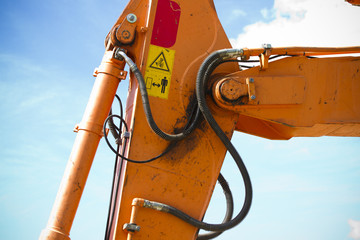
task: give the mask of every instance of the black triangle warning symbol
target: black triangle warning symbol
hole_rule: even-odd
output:
[[[164,54],[165,53],[161,52],[150,65],[150,67],[156,69],[165,71],[169,72],[169,68]]]

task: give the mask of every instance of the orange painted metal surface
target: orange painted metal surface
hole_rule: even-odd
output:
[[[315,58],[297,57],[291,57],[272,62],[266,70],[256,67],[226,76],[233,79],[246,86],[250,77],[253,81],[253,89],[236,102],[230,102],[217,97],[216,101],[221,108],[237,111],[240,115],[236,130],[271,139],[287,139],[297,136],[360,136],[360,57]],[[282,53],[285,51],[277,51]]]
[[[281,47],[266,49],[266,55],[287,55],[310,56],[319,56],[323,55],[344,54],[359,53],[360,49],[360,47],[358,46],[355,46],[351,47],[339,47],[335,48],[327,47],[329,48],[319,47]],[[243,55],[247,58],[248,58],[252,56],[258,56],[264,53],[264,48],[258,48],[250,49],[244,48],[244,53]]]
[[[117,219],[112,227],[113,231],[112,239],[126,239],[129,233],[123,230],[123,225],[130,222],[131,216],[132,202],[134,198],[142,198],[169,204],[200,220],[204,215],[212,194],[226,151],[225,147],[205,122],[201,122],[199,127],[185,140],[178,142],[172,151],[154,162],[143,164],[136,164],[125,161],[122,176],[122,186],[118,204]],[[178,131],[183,128],[195,104],[195,81],[197,72],[203,60],[214,50],[231,47],[217,17],[212,1],[206,0],[197,1],[162,1],[162,4],[170,4],[175,13],[180,14],[175,43],[170,47],[157,46],[175,53],[168,98],[163,98],[150,96],[150,104],[155,120],[161,129],[168,132]],[[127,105],[126,109],[127,121],[131,127],[131,140],[127,156],[137,160],[145,160],[160,154],[170,144],[152,132],[147,123],[135,79],[131,78]],[[198,229],[172,216],[149,209],[140,208],[135,219],[141,227],[141,231],[131,234],[132,239],[194,239]],[[158,9],[157,1],[152,1],[150,6],[150,15],[146,17],[149,21],[145,24],[141,21],[142,16],[137,13],[137,4],[131,3],[125,11],[125,14],[132,13],[136,14],[139,20],[137,29],[148,29],[143,33],[144,39],[136,39],[133,44],[144,43],[144,50],[140,55],[136,55],[135,61],[145,76],[146,70],[145,66],[148,60],[150,43],[152,45],[156,15],[154,9]],[[230,138],[234,129],[237,114],[219,109],[212,105],[215,116]],[[230,73],[239,70],[237,64],[232,63],[219,68],[218,72]],[[133,57],[135,49],[127,48],[129,55]]]

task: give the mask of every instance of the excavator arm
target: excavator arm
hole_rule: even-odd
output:
[[[106,125],[109,121],[118,146],[112,148],[117,158],[105,239],[210,239],[235,226],[245,218],[249,211],[252,199],[252,188],[250,178],[243,161],[230,141],[232,135],[235,130],[271,139],[288,139],[298,136],[360,136],[360,57],[333,57],[337,54],[360,53],[360,47],[338,48],[272,48],[269,44],[259,49],[232,49],[217,16],[212,0],[131,0],[107,36],[105,42],[105,54],[100,66],[95,71],[96,81],[81,123],[76,126],[77,137],[47,226],[42,233],[39,239],[70,239],[70,231],[99,141],[103,136],[108,141]],[[244,185],[245,198],[240,211],[233,214],[231,193],[220,172],[227,151],[234,158]],[[222,185],[227,199],[228,211],[222,224],[210,224],[202,222],[217,180]],[[111,114],[111,108],[119,83],[127,79],[125,65],[129,66],[129,87],[124,116]],[[120,118],[121,125],[117,127],[112,124],[114,118]],[[198,235],[199,229],[209,230],[210,234]],[[329,55],[332,57],[319,57],[319,55]]]

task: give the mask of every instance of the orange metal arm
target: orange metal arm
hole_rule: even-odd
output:
[[[240,113],[236,130],[271,139],[287,139],[297,136],[360,136],[360,72],[360,57],[307,58],[302,56],[313,56],[335,54],[360,53],[360,47],[350,47],[348,48],[279,48],[267,50],[273,54],[285,54],[294,56],[301,55],[297,57],[290,57],[272,62],[265,68],[261,65],[250,69],[231,74],[220,80],[214,87],[214,94],[217,104],[222,108]],[[266,50],[254,49],[244,49],[244,56],[255,55]],[[229,89],[234,90],[229,93]]]
[[[287,47],[269,48],[268,51],[268,55],[284,55],[305,56],[316,56],[325,55],[344,54],[359,53],[360,51],[360,47],[358,46],[354,46],[352,47],[344,47],[332,48],[310,47]],[[247,59],[251,56],[258,56],[261,54],[263,54],[266,49],[262,48],[246,49],[246,48],[242,50],[244,50],[244,54],[243,54]]]
[[[147,84],[151,108],[156,122],[162,130],[172,133],[177,130],[181,131],[190,115],[195,103],[195,81],[197,72],[202,61],[214,50],[231,47],[229,42],[217,18],[212,1],[207,0],[191,1],[180,1],[161,0],[151,1],[148,25],[139,25],[137,34],[146,36],[145,41],[144,57],[140,59],[136,56],[135,61],[142,72]],[[136,164],[124,161],[120,182],[121,192],[118,197],[116,220],[113,225],[111,239],[126,239],[129,232],[123,230],[124,224],[129,223],[131,216],[132,202],[134,198],[143,198],[168,204],[175,207],[200,220],[204,215],[217,179],[226,150],[211,129],[204,121],[186,140],[178,142],[172,151],[155,161],[145,164]],[[164,151],[169,143],[160,138],[152,132],[147,123],[135,79],[131,77],[127,108],[127,121],[132,128],[130,146],[127,153],[127,157],[138,160],[144,160],[155,156]],[[149,209],[140,208],[135,219],[142,229],[138,232],[131,234],[133,239],[195,239],[197,232],[196,228],[172,216]],[[237,115],[220,109],[216,109],[216,118],[230,137],[233,131]],[[222,67],[218,70],[229,73],[239,70],[238,66],[234,63]],[[125,10],[126,14],[133,13],[139,17],[133,4]],[[133,56],[132,51],[128,49],[128,56]],[[161,21],[166,16],[171,19]],[[141,29],[146,29],[146,33],[141,33]],[[139,44],[136,38],[134,44]],[[163,27],[168,30],[162,32]]]
[[[106,52],[102,62],[97,72],[97,77],[86,109],[81,123],[74,129],[78,133],[59,189],[58,194],[51,213],[46,229],[44,229],[40,237],[41,240],[61,240],[69,240],[70,231],[85,184],[101,137],[103,136],[102,127],[110,109],[120,80],[125,79],[126,75],[123,71],[124,63],[113,58],[112,52]]]
[[[124,63],[119,56],[113,56],[116,49],[122,49],[135,62],[144,77],[153,117],[161,130],[173,134],[181,132],[187,125],[197,104],[195,84],[200,65],[214,51],[231,47],[218,19],[212,0],[131,0],[106,38],[106,51],[102,64],[96,72],[97,79],[81,124],[76,129],[78,133],[47,228],[42,233],[40,239],[69,240],[70,230],[102,132],[103,123],[109,112],[119,81],[125,78]],[[275,139],[286,139],[297,136],[340,135],[359,135],[359,91],[359,58],[308,59],[304,56],[325,55],[335,53],[359,52],[359,47],[335,49],[323,48],[293,48],[243,49],[241,57],[246,60],[251,56],[260,56],[260,66],[241,72],[237,63],[226,63],[215,69],[212,83],[214,101],[208,96],[211,114],[224,132],[225,136],[230,139],[235,129],[260,136]],[[122,160],[122,166],[117,173],[119,181],[114,184],[120,189],[112,206],[115,213],[109,227],[109,239],[117,240],[132,239],[170,239],[174,240],[195,239],[198,233],[197,228],[173,216],[146,208],[142,208],[132,199],[146,199],[174,206],[197,220],[203,219],[227,150],[206,121],[202,120],[194,131],[186,139],[172,143],[175,148],[155,161],[140,164]],[[150,129],[144,111],[138,83],[131,72],[126,109],[126,121],[129,127],[130,139],[125,150],[125,157],[139,161],[152,158],[165,150],[170,143],[161,138]],[[271,54],[302,55],[268,63]],[[136,221],[140,228],[139,232],[128,226]],[[328,130],[331,125],[345,128]],[[238,96],[232,92],[236,87],[240,92]]]

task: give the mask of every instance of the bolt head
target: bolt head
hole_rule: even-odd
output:
[[[251,97],[251,100],[255,100],[256,98],[256,96],[255,95],[251,95],[250,99]]]
[[[262,43],[262,47],[265,49],[271,49],[272,48],[271,44],[265,43],[263,45]]]
[[[250,78],[249,81],[250,83],[254,83],[254,79],[252,78]]]
[[[135,23],[137,20],[137,16],[135,14],[131,13],[126,16],[128,17],[126,17],[128,22],[131,23]]]

